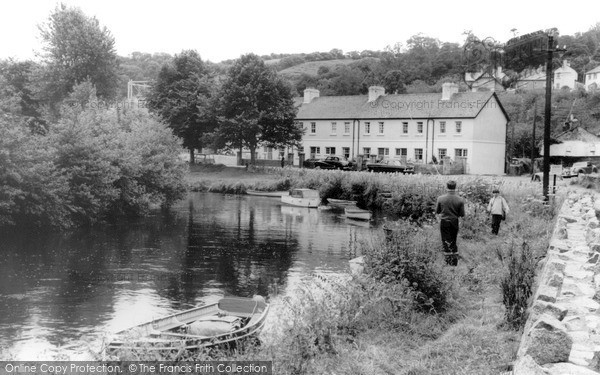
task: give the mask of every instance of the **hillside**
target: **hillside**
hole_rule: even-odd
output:
[[[348,65],[361,60],[347,59],[333,59],[335,60],[313,61],[306,62],[284,69],[279,72],[282,76],[291,80],[297,79],[304,74],[312,75],[317,77],[319,68],[322,67],[332,68],[339,65]]]

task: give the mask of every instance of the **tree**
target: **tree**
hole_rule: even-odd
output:
[[[94,17],[88,17],[78,8],[73,8],[63,4],[57,6],[46,24],[39,27],[44,45],[46,67],[39,73],[42,84],[39,89],[41,98],[54,105],[67,97],[75,85],[89,79],[97,89],[98,97],[105,100],[114,98],[116,93],[118,78],[118,65],[114,38],[106,27],[100,27],[98,20]]]
[[[255,151],[260,144],[267,144],[273,146],[281,146],[298,145],[304,132],[295,123],[296,110],[294,106],[292,92],[288,84],[263,62],[257,55],[247,54],[238,59],[230,69],[220,91],[219,98],[219,135],[224,143],[240,149],[247,147],[251,153],[251,163],[255,165]]]
[[[171,63],[164,65],[159,74],[156,82],[147,96],[149,108],[160,116],[183,142],[183,146],[189,150],[191,161],[194,162],[194,150],[200,150],[204,145],[203,139],[205,135],[213,131],[215,126],[214,113],[212,109],[212,101],[215,83],[209,71],[196,51],[188,50],[176,55]]]

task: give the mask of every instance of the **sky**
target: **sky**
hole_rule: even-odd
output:
[[[213,1],[171,0],[167,1],[111,0],[98,1],[82,0],[62,0],[66,5],[80,7],[87,16],[95,16],[115,37],[117,54],[124,57],[136,52],[177,54],[186,49],[195,49],[204,60],[215,62],[235,58],[251,52],[261,55],[273,53],[298,53],[325,52],[335,48],[345,51],[380,50],[406,40],[419,33],[447,42],[463,43],[465,30],[470,30],[480,38],[491,37],[500,42],[505,42],[515,35],[510,29],[517,29],[516,36],[554,27],[564,36],[587,30],[600,21],[600,1],[572,0],[558,7],[546,1],[505,0],[501,1],[448,1],[382,0],[350,1],[302,0],[289,1],[257,0],[223,0]],[[46,23],[50,14],[59,2],[44,0],[10,0],[3,3],[0,13],[0,59],[11,58],[19,60],[36,59],[36,53],[42,50],[38,26]]]

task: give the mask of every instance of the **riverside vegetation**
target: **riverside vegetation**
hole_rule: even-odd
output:
[[[404,176],[354,172],[303,170],[289,168],[246,172],[249,178],[226,178],[225,167],[211,166],[189,176],[188,182],[194,190],[243,194],[247,189],[284,190],[294,187],[318,188],[323,198],[357,199],[361,206],[384,211],[389,218],[386,234],[358,241],[356,245],[365,258],[365,270],[361,275],[315,276],[306,280],[292,296],[272,296],[272,309],[259,346],[247,345],[232,351],[218,350],[184,354],[184,360],[226,359],[231,360],[272,360],[275,374],[498,374],[509,370],[520,340],[520,329],[525,319],[528,299],[533,291],[536,265],[546,252],[557,209],[561,203],[560,194],[550,205],[544,205],[536,194],[540,189],[539,185],[522,179],[464,176],[452,176],[458,183],[460,193],[466,200],[467,215],[461,223],[459,246],[461,260],[456,268],[445,267],[439,253],[439,231],[435,223],[434,204],[449,177],[426,175]],[[498,236],[492,236],[485,208],[493,186],[498,186],[511,205],[511,213]],[[391,192],[392,200],[380,199],[379,191]],[[132,355],[130,359],[156,359]]]

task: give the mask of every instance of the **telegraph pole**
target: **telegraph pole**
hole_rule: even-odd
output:
[[[552,80],[552,64],[554,48],[554,39],[551,33],[548,37],[547,51],[546,72],[546,84],[544,129],[543,154],[543,192],[544,200],[548,202],[549,186],[550,152],[551,111],[551,102]]]

